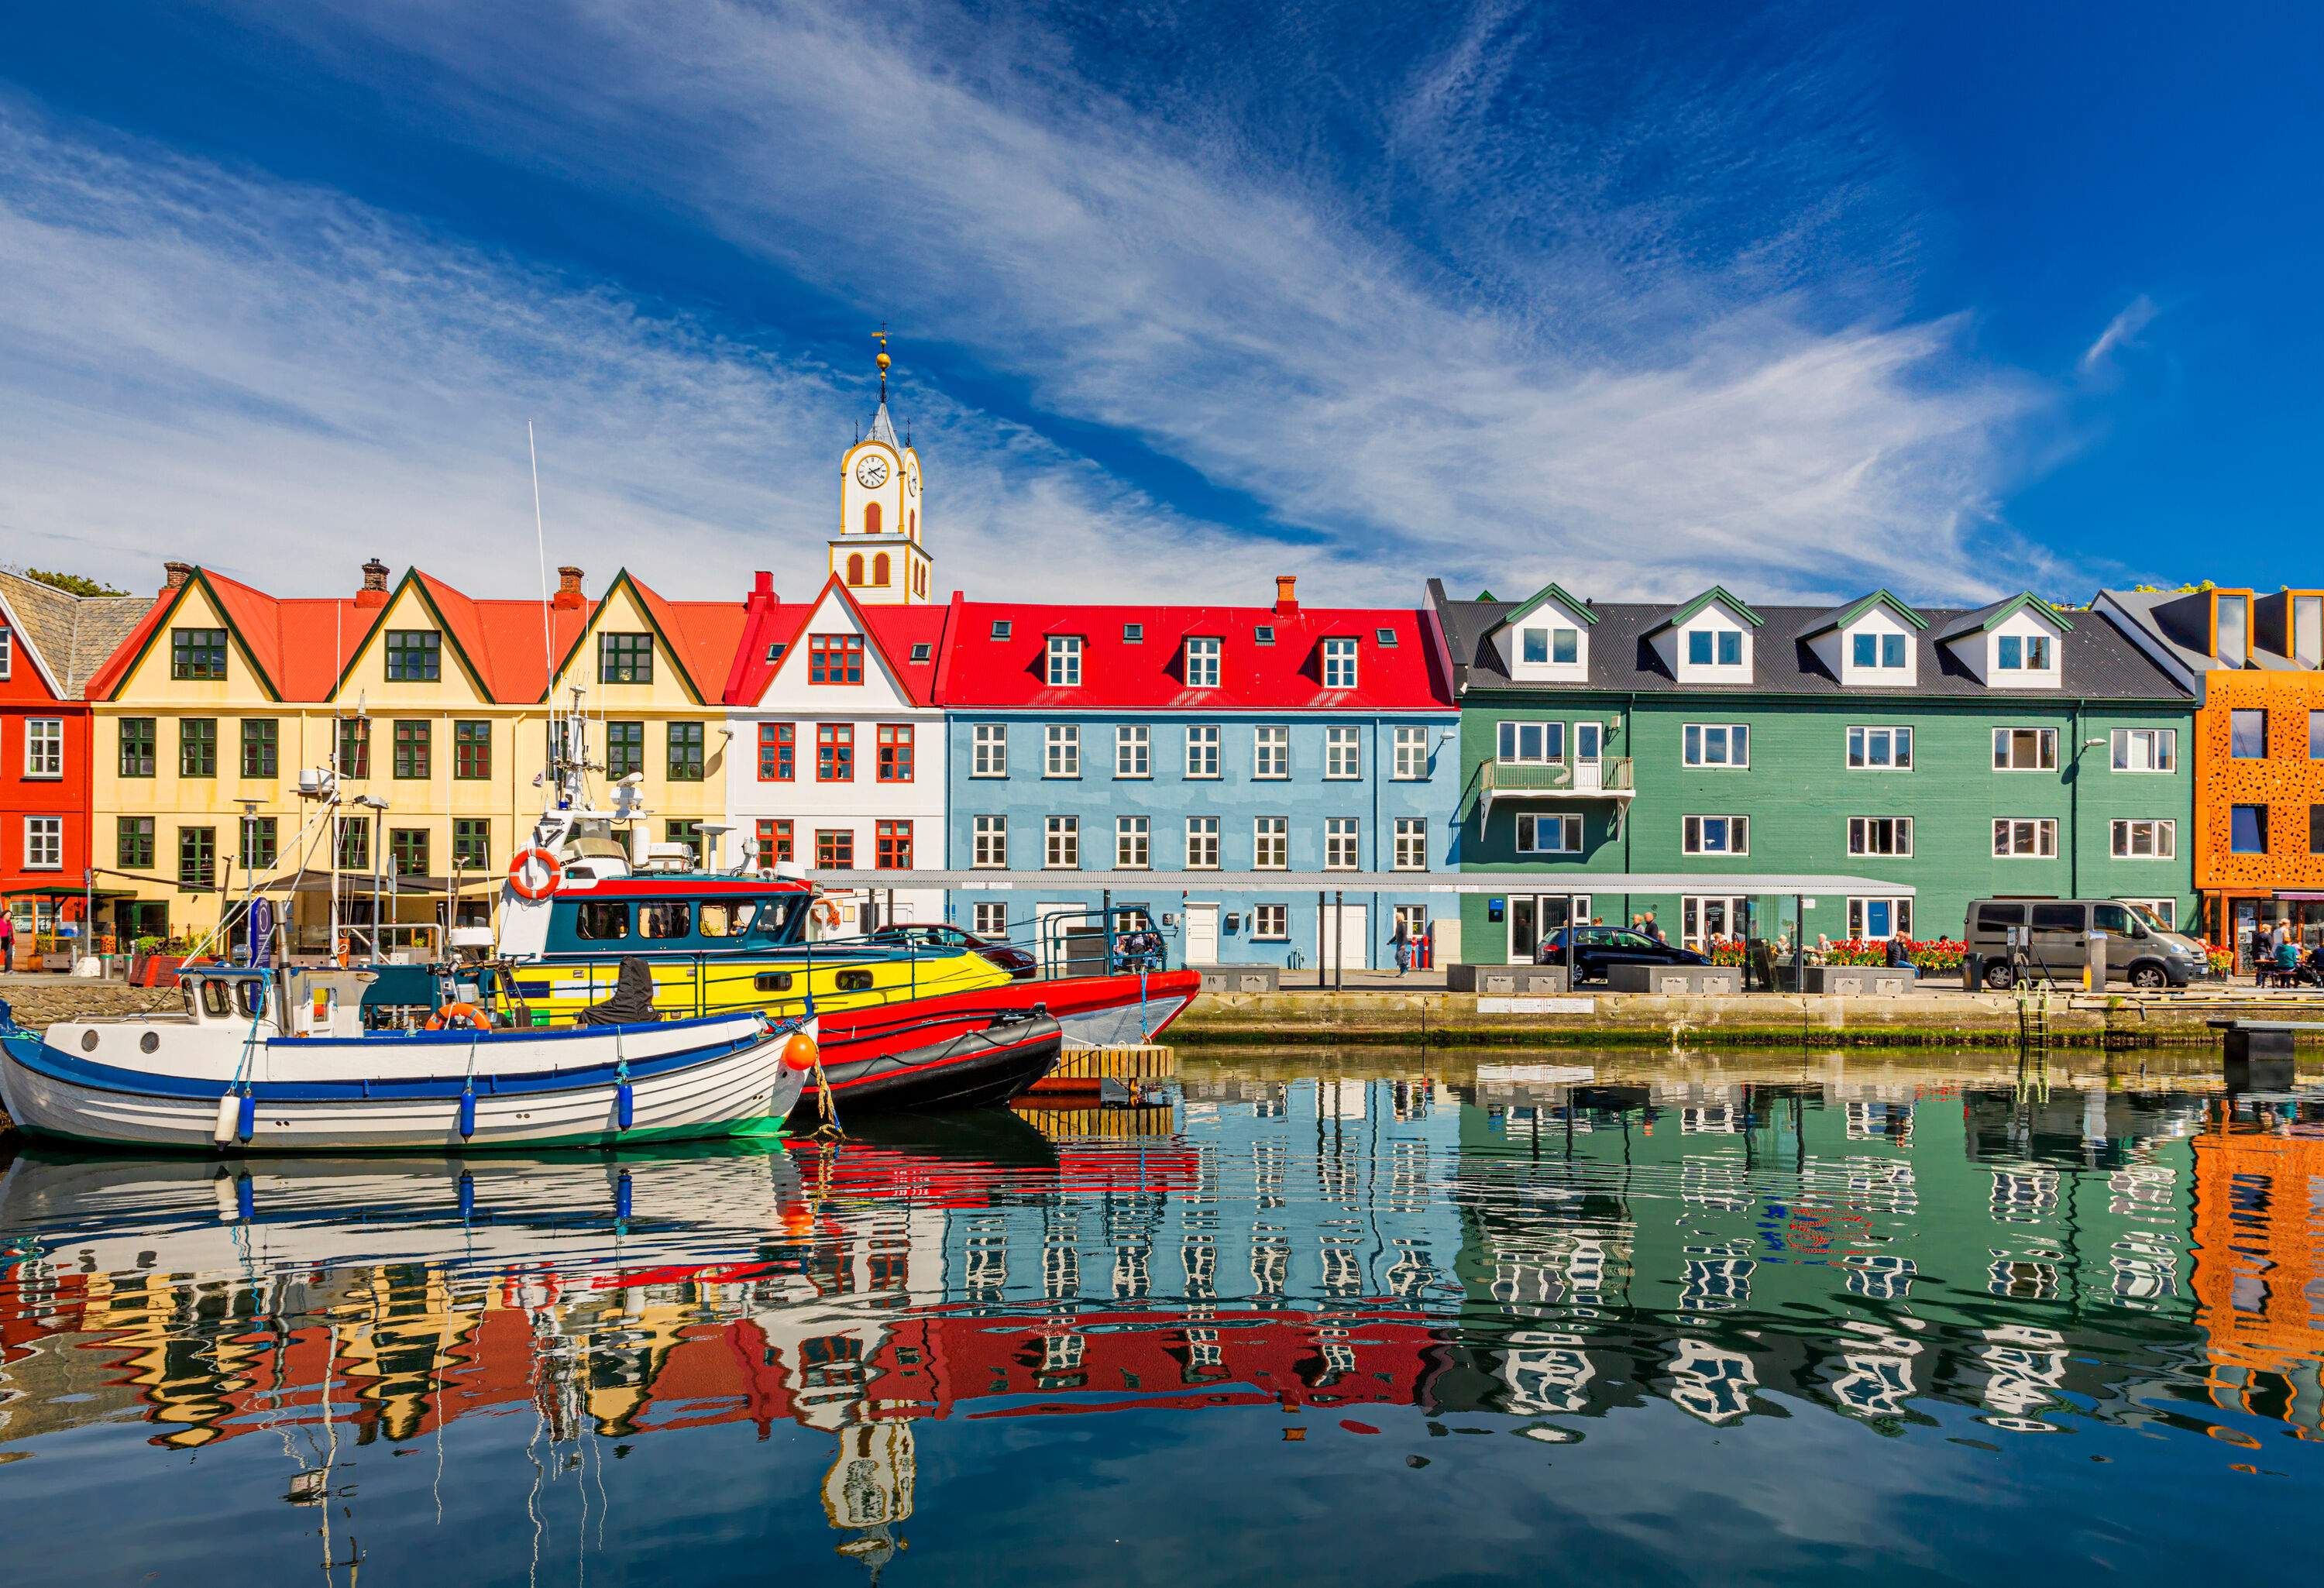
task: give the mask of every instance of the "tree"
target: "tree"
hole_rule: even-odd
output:
[[[129,593],[91,578],[77,574],[26,568],[23,572],[27,577],[69,594],[85,596],[117,596]]]

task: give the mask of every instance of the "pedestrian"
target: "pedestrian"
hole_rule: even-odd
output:
[[[1650,909],[1644,913],[1642,929],[1645,936],[1656,944],[1664,944],[1666,940],[1659,928],[1655,912]]]
[[[1393,951],[1398,977],[1402,977],[1410,967],[1412,946],[1407,922],[1399,915],[1396,920],[1390,941]]]
[[[13,973],[13,963],[14,942],[14,929],[13,920],[5,911],[0,911],[0,973]]]

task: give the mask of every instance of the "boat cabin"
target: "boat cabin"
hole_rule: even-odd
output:
[[[374,971],[331,967],[276,969],[224,965],[192,965],[180,970],[180,982],[187,1019],[197,1026],[230,1028],[238,1034],[254,1031],[261,1040],[281,1035],[352,1037],[363,1035],[362,1007],[366,991],[377,978]]]

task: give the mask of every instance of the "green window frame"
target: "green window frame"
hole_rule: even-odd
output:
[[[464,871],[488,871],[490,867],[490,838],[491,824],[489,818],[454,818],[452,836],[452,861],[456,868]]]
[[[673,722],[668,725],[668,778],[675,781],[702,781],[705,776],[705,724],[690,722]]]
[[[183,628],[171,630],[171,678],[178,679],[222,680],[227,677],[227,634],[224,629]]]
[[[368,779],[371,740],[371,721],[365,717],[342,719],[338,725],[337,740],[338,743],[337,771],[342,778]]]
[[[653,680],[653,655],[652,636],[647,632],[605,632],[599,635],[599,679],[601,683],[650,684]]]
[[[392,776],[400,780],[425,780],[430,776],[432,739],[432,725],[428,719],[396,719],[392,725]]]
[[[364,872],[371,869],[370,846],[371,822],[365,817],[340,817],[336,848],[337,868],[344,872]]]
[[[390,681],[438,681],[440,677],[441,634],[436,630],[389,631],[385,637],[385,678]]]
[[[609,780],[621,778],[633,771],[642,772],[644,765],[644,724],[641,721],[614,721],[606,723],[606,772]]]
[[[150,871],[154,867],[156,857],[156,823],[152,817],[124,817],[117,819],[116,862],[118,868],[126,871]]]
[[[272,817],[244,817],[240,823],[239,864],[245,871],[264,871],[274,866],[279,854],[278,819]]]
[[[670,819],[665,826],[666,842],[685,844],[688,846],[695,864],[698,867],[703,863],[703,845],[702,822],[699,818]]]
[[[240,769],[244,778],[272,778],[278,774],[279,730],[276,719],[244,718],[241,725]]]
[[[180,721],[180,776],[186,778],[214,778],[217,773],[217,720],[212,718],[184,718]]]
[[[208,826],[187,826],[179,828],[179,853],[178,879],[180,884],[188,886],[212,886],[216,879],[216,830]]]
[[[477,780],[488,779],[491,774],[492,724],[486,720],[460,720],[454,723],[455,762],[453,775],[456,780]]]
[[[119,775],[124,778],[154,778],[156,771],[157,719],[149,716],[120,718]]]
[[[427,828],[391,828],[389,835],[389,849],[392,874],[400,879],[426,876],[429,870],[429,833]]]

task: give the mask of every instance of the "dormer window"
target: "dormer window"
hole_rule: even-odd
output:
[[[1687,634],[1689,666],[1740,667],[1742,660],[1742,635],[1739,631],[1729,629],[1695,629]]]
[[[1078,687],[1082,680],[1082,637],[1074,635],[1052,635],[1047,638],[1047,683],[1053,688]]]
[[[1221,660],[1222,642],[1216,637],[1189,637],[1185,643],[1185,682],[1188,688],[1218,688],[1221,680]]]
[[[1323,642],[1323,683],[1325,689],[1352,689],[1358,686],[1358,641],[1352,637],[1330,637]]]
[[[1122,635],[1123,642],[1131,644],[1143,643],[1143,624],[1136,623],[1126,623],[1123,626]]]
[[[2216,628],[2215,654],[2219,660],[2230,666],[2240,668],[2249,663],[2249,597],[2240,594],[2220,594],[2216,598]]]
[[[1905,635],[1900,633],[1858,632],[1851,637],[1851,663],[1855,669],[1871,670],[1904,670],[1906,666]]]
[[[1013,623],[1009,620],[995,620],[991,625],[991,640],[997,642],[1008,641],[1011,636]]]
[[[1563,626],[1523,628],[1520,636],[1520,658],[1525,665],[1572,665],[1578,661],[1580,634],[1578,629]]]
[[[2004,634],[1997,640],[1996,668],[2006,671],[2048,671],[2052,668],[2050,638],[2045,635]]]

